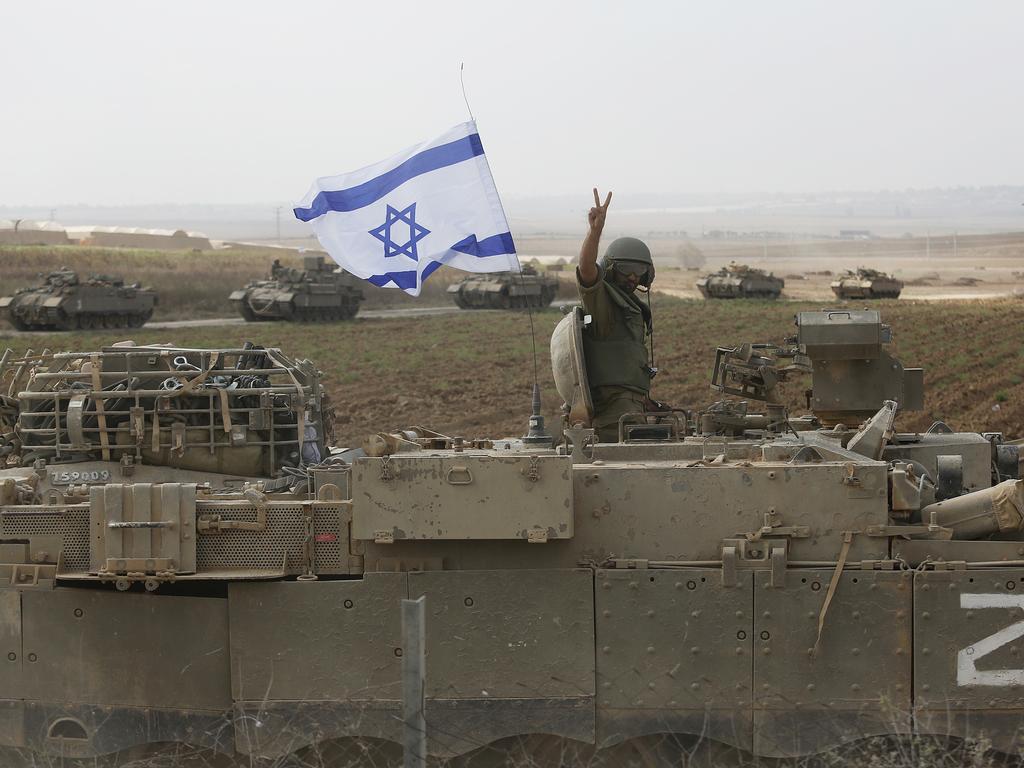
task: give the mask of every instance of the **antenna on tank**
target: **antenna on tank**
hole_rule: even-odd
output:
[[[536,334],[530,299],[527,294],[522,264],[516,251],[515,256],[519,279],[523,290],[529,322],[532,348],[533,370],[532,405],[528,431],[522,438],[523,444],[538,446],[552,446],[555,440],[545,428],[545,421],[541,411],[542,406],[539,382]],[[460,62],[460,82],[465,103],[471,119],[476,122],[467,95],[464,79],[464,62]],[[483,161],[490,165],[485,155]]]

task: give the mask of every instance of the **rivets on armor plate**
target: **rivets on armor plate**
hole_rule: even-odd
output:
[[[897,610],[895,615],[897,619],[901,619],[905,617],[905,611],[903,610]]]
[[[700,615],[700,610],[695,610],[691,612],[691,618],[697,619]]]
[[[762,685],[762,689],[766,691],[770,690],[770,686],[767,682]]]
[[[691,647],[690,651],[692,655],[696,655],[699,654],[700,650],[698,646],[695,646]]]
[[[675,582],[674,585],[675,589],[680,589],[684,586],[682,582]]]
[[[608,581],[604,581],[602,584],[602,588],[607,589],[605,590],[610,589],[611,585],[612,584]]]
[[[741,611],[736,611],[735,613],[735,617],[738,618],[743,618],[743,612]]]
[[[648,654],[652,654],[655,653],[655,647],[653,646],[648,646],[646,650]]]
[[[930,689],[930,685],[926,683],[921,685],[921,687],[923,691],[929,691]]]
[[[765,646],[762,650],[762,654],[766,656],[770,655],[771,651],[770,647]]]
[[[700,689],[700,687],[699,683],[695,682],[691,684],[690,688],[695,691]]]
[[[770,639],[770,634],[767,630],[763,630],[760,634],[760,639],[764,641],[766,641]]]
[[[745,631],[743,630],[739,630],[736,635],[737,639],[740,640],[745,640],[747,635]]]
[[[606,681],[602,682],[601,687],[606,690],[611,688],[611,684],[609,681]]]
[[[930,655],[930,649],[926,647],[922,649],[922,655]]]
[[[922,611],[921,618],[926,620],[930,618],[930,612],[926,611]]]
[[[851,655],[856,656],[860,655],[860,649],[855,647],[851,649]]]
[[[602,648],[602,652],[606,654],[610,653],[611,648],[609,647],[611,646],[603,646]]]
[[[9,661],[16,661],[18,655],[14,652],[9,652],[7,657]]]
[[[743,655],[744,651],[745,650],[741,647],[737,647],[735,650],[735,655],[739,656]]]
[[[860,619],[861,615],[859,611],[854,611],[852,614],[852,618],[855,619]]]
[[[629,588],[634,590],[638,589],[638,582],[634,581],[630,581],[632,582],[629,582]]]
[[[816,690],[816,687],[814,683],[809,683],[806,687],[807,692],[812,692]]]
[[[956,584],[952,583],[950,583],[949,585],[948,583],[948,588],[950,591],[954,591],[958,588]]]
[[[648,688],[651,690],[654,690],[655,688],[655,684],[653,681],[648,684]]]
[[[27,657],[29,662],[36,662],[37,660],[37,655],[34,653],[29,653]]]
[[[968,610],[965,614],[965,619],[969,619],[973,618],[973,611]]]
[[[926,583],[921,586],[922,591],[929,591],[930,587],[930,585]]]
[[[815,655],[815,651],[813,647],[807,649],[806,654],[808,657],[812,657]]]
[[[894,652],[897,656],[903,655],[904,651],[903,648],[896,648]]]
[[[809,611],[806,615],[808,619],[812,619],[812,620],[817,618],[817,614],[813,611]]]
[[[850,690],[856,692],[860,690],[860,685],[855,683],[850,685]]]
[[[612,614],[610,610],[606,609],[602,612],[603,617],[605,618],[609,618]]]
[[[655,616],[655,612],[653,609],[649,609],[646,614],[648,617],[652,617]]]
[[[764,617],[763,618],[767,619],[771,618],[771,615],[770,611],[764,611],[762,615]]]

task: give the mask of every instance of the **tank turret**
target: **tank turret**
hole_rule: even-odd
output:
[[[448,286],[447,291],[452,297],[457,306],[463,309],[511,309],[549,306],[557,295],[559,283],[557,277],[539,273],[530,264],[522,267],[522,273],[505,272],[474,274]]]
[[[898,298],[904,286],[903,282],[888,274],[876,270],[863,267],[859,267],[855,270],[848,270],[829,285],[838,299],[867,299]]]
[[[762,270],[731,262],[728,266],[697,280],[696,286],[705,299],[716,298],[751,298],[774,299],[780,296],[785,283],[784,279]]]
[[[321,255],[304,255],[302,270],[284,266],[276,258],[271,267],[270,279],[253,281],[243,289],[232,292],[228,298],[246,321],[287,320],[305,322],[320,322],[352,319],[357,313],[364,296],[358,279]]]
[[[136,283],[127,286],[120,276],[95,274],[81,280],[76,271],[64,267],[43,275],[41,285],[19,289],[12,295],[0,298],[0,309],[5,309],[9,321],[17,330],[61,330],[140,327],[149,320],[157,303],[157,293]]]

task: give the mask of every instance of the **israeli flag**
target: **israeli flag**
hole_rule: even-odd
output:
[[[382,162],[350,173],[318,179],[293,212],[299,220],[310,222],[320,242],[333,259],[347,271],[380,287],[398,287],[416,297],[425,281],[441,264],[469,272],[520,271],[513,241],[474,121],[456,126],[435,139],[410,148]]]

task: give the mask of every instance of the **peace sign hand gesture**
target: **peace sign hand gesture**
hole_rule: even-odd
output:
[[[588,220],[591,231],[598,234],[602,231],[604,226],[607,212],[613,193],[609,191],[603,205],[601,203],[599,194],[597,188],[593,188],[595,206],[591,208],[588,214]]]

